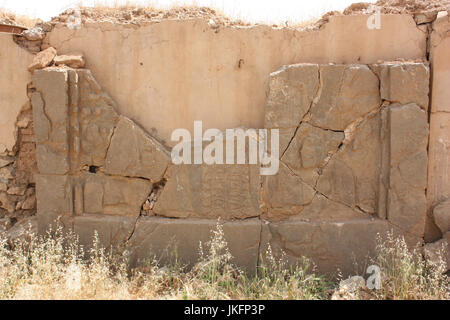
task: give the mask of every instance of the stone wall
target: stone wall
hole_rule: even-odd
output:
[[[197,259],[199,242],[206,242],[220,218],[235,262],[250,271],[254,270],[269,247],[277,256],[284,252],[291,263],[297,263],[303,255],[313,259],[321,272],[334,273],[338,268],[345,274],[360,271],[373,251],[377,234],[385,235],[389,231],[405,237],[409,245],[435,241],[442,242],[450,237],[448,138],[449,133],[448,104],[448,15],[441,13],[436,17],[415,22],[411,15],[382,15],[381,29],[370,30],[366,26],[367,16],[333,16],[320,29],[309,31],[265,26],[239,27],[212,26],[203,20],[169,20],[137,26],[104,22],[87,23],[75,31],[60,23],[48,28],[40,47],[54,46],[60,54],[82,53],[86,59],[86,69],[74,69],[61,65],[33,71],[32,84],[26,70],[33,57],[19,46],[6,42],[15,53],[23,56],[16,66],[25,72],[13,77],[14,69],[8,64],[0,93],[8,106],[1,110],[5,133],[0,134],[0,143],[5,146],[0,161],[0,213],[11,220],[34,214],[37,201],[38,231],[43,233],[58,220],[65,227],[79,233],[82,244],[91,245],[95,231],[104,246],[127,245],[135,265],[153,253],[167,261],[175,246],[181,261],[191,263]],[[260,176],[260,165],[173,165],[170,158],[172,130],[178,128],[192,129],[194,120],[203,120],[203,129],[259,128],[280,130],[279,171],[275,176]]]
[[[426,206],[425,198],[428,132],[427,111],[428,107],[429,67],[422,62],[371,65],[335,65],[301,64],[286,66],[271,75],[269,93],[265,108],[265,129],[280,129],[280,171],[274,176],[259,176],[259,165],[175,165],[171,163],[168,149],[129,119],[117,113],[115,103],[100,87],[89,70],[52,67],[34,71],[32,100],[36,135],[38,222],[38,231],[43,232],[58,219],[65,226],[82,235],[82,241],[89,241],[97,229],[104,245],[121,245],[129,242],[135,262],[147,258],[153,245],[158,252],[172,241],[181,245],[181,257],[189,262],[195,260],[197,244],[207,236],[219,218],[226,222],[225,231],[237,263],[253,270],[269,244],[278,253],[284,250],[294,262],[306,255],[313,259],[322,272],[332,272],[339,267],[345,272],[351,272],[352,255],[363,261],[371,253],[376,235],[392,230],[405,236],[411,245],[419,243],[424,235]],[[151,210],[145,211],[144,207],[150,198],[154,202]],[[365,241],[354,242],[355,237],[363,237]],[[166,218],[194,218],[171,221]]]

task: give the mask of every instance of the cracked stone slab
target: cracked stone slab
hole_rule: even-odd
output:
[[[303,257],[311,259],[317,267],[317,272],[328,274],[336,277],[339,269],[344,275],[358,274],[363,273],[369,262],[369,257],[374,257],[377,235],[384,237],[388,232],[393,231],[395,235],[401,235],[400,231],[391,225],[386,220],[376,219],[353,219],[336,222],[326,222],[322,221],[312,222],[295,221],[281,222],[272,222],[263,225],[260,253],[264,260],[269,246],[275,257],[281,257],[282,251],[287,255],[283,258],[290,265],[300,264]],[[420,238],[416,238],[407,243],[411,246],[415,246]]]
[[[226,219],[255,217],[259,215],[259,205],[258,198],[260,178],[258,165],[170,165],[166,175],[168,181],[164,187],[154,209],[154,213],[161,216],[181,218],[204,218],[215,219],[219,217]]]
[[[269,88],[269,92],[265,107],[265,116],[264,127],[270,129],[280,129],[280,155],[285,150],[293,134],[303,118],[307,113],[319,89],[319,66],[316,64],[299,64],[293,65],[285,66],[270,75]]]
[[[83,197],[84,207],[84,213],[101,214],[139,217],[141,207],[144,202],[152,190],[152,183],[144,179],[128,178],[117,176],[105,176],[97,174],[86,174],[84,181]]]
[[[74,217],[73,228],[74,232],[79,236],[80,243],[85,248],[92,248],[96,234],[98,237],[98,244],[107,249],[112,247],[115,248],[125,244],[127,240],[131,237],[135,227],[136,221],[136,217],[122,217],[97,214],[97,215],[89,214],[91,215],[78,216]]]
[[[341,149],[330,159],[322,174],[318,179],[317,190],[331,199],[353,208],[357,207],[365,212],[373,214],[377,212],[381,154],[381,145],[379,136],[381,128],[381,124],[380,113],[364,121],[356,128],[351,141],[343,145]]]
[[[39,171],[43,174],[66,174],[69,170],[69,136],[67,128],[69,123],[69,111],[67,89],[68,91],[68,76],[67,71],[49,68],[44,70],[35,70],[33,77],[33,83],[36,88],[37,92],[33,93],[32,98],[34,121],[34,125],[36,132],[36,154]]]
[[[282,156],[281,161],[285,164],[311,186],[315,186],[320,173],[321,168],[325,166],[327,159],[338,150],[339,145],[343,142],[345,137],[343,132],[335,132],[330,130],[326,130],[314,127],[307,123],[302,123],[296,133],[284,155]]]
[[[430,71],[428,65],[421,63],[405,62],[407,63],[387,63],[373,66],[373,68],[380,78],[380,90],[382,99],[401,104],[415,103],[425,110],[428,110],[429,100],[429,91]]]
[[[303,210],[305,206],[309,205],[313,199],[316,192],[313,187],[304,182],[301,178],[294,173],[284,164],[280,163],[279,171],[276,175],[270,176],[265,176],[263,179],[262,198],[262,204],[267,217],[270,219],[280,219],[299,214]]]
[[[103,91],[89,70],[71,70],[71,88],[70,92],[71,100],[71,127],[73,148],[72,149],[72,155],[75,169],[79,169],[85,166],[93,166],[103,167],[105,164],[105,160],[107,152],[115,126],[119,120],[119,116],[116,111],[116,106],[114,102],[107,93]]]
[[[56,221],[59,219],[59,223],[65,226],[69,226],[70,224],[67,219],[72,213],[72,208],[73,202],[70,177],[62,175],[48,175],[38,174],[36,177],[36,184],[37,214],[38,234],[44,234],[50,228],[54,231],[57,225]]]
[[[428,137],[428,130],[427,113],[416,104],[409,104],[407,105],[390,107],[390,175],[388,201],[388,218],[390,222],[408,232],[419,236],[423,236],[425,227],[425,220],[427,207],[426,202],[425,191],[427,184],[427,169],[428,157],[427,153]]]
[[[378,77],[365,65],[320,65],[320,79],[321,87],[317,99],[313,104],[310,111],[311,115],[310,123],[320,128],[344,131],[351,123],[379,107],[381,103]]]
[[[141,263],[154,255],[157,259],[163,263],[173,261],[175,252],[177,257],[177,262],[191,266],[199,260],[199,247],[201,242],[205,254],[207,255],[208,241],[210,241],[212,236],[212,231],[216,229],[217,221],[200,219],[170,219],[154,217],[142,217],[138,221],[134,232],[129,244],[132,249],[131,261],[134,265]],[[257,219],[248,219],[248,220],[228,222],[223,223],[224,238],[227,242],[229,250],[233,258],[231,262],[241,267],[248,272],[255,272],[258,259],[259,247],[261,231],[261,222]]]
[[[171,160],[169,153],[163,146],[154,139],[146,134],[143,130],[130,120],[121,116],[115,129],[106,157],[105,168],[105,172],[109,174],[122,175],[133,177],[141,177],[149,179],[153,182],[157,182],[161,180]]]

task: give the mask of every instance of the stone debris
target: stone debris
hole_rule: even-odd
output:
[[[61,65],[65,65],[72,68],[83,68],[85,65],[85,60],[83,56],[81,55],[57,55],[54,59],[54,61],[55,65],[59,66]]]
[[[39,27],[34,27],[34,28],[23,31],[21,35],[26,39],[30,41],[32,41],[43,40],[45,37],[45,33],[43,29]]]
[[[447,200],[437,205],[433,210],[433,215],[434,221],[437,226],[442,233],[443,234],[450,232],[450,200]]]
[[[366,288],[366,283],[364,278],[360,276],[353,276],[344,280],[340,281],[338,289],[332,294],[331,300],[353,300],[359,297],[360,290]]]
[[[55,57],[57,53],[56,51],[57,50],[52,47],[50,47],[45,50],[38,53],[36,55],[33,60],[32,64],[28,67],[29,72],[34,72],[34,70],[41,69],[42,69],[50,65]]]

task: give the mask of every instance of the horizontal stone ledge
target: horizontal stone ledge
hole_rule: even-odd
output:
[[[377,219],[357,219],[334,222],[315,221],[311,222],[298,221],[272,222],[256,219],[225,221],[221,222],[229,251],[233,257],[232,262],[248,272],[254,273],[262,256],[263,262],[269,245],[276,259],[285,254],[284,258],[288,265],[294,265],[302,262],[303,257],[309,258],[317,267],[316,272],[337,276],[338,271],[345,275],[364,272],[370,261],[369,257],[374,257],[377,235],[384,237],[391,230],[395,236],[403,235],[401,231],[385,220]],[[91,246],[96,232],[101,246],[106,247],[122,245],[127,243],[126,247],[130,254],[130,261],[133,266],[141,265],[154,258],[163,265],[172,262],[176,258],[179,263],[188,266],[195,264],[200,258],[199,250],[201,242],[205,255],[209,253],[209,243],[217,226],[218,220],[196,219],[173,219],[157,217],[142,217],[138,218],[91,214],[73,217],[74,232],[79,235],[81,244],[87,248]],[[408,245],[415,245],[419,239],[407,237]]]

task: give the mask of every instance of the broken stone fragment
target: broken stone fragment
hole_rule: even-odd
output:
[[[183,218],[192,217],[214,219],[220,217],[224,219],[255,217],[259,215],[259,204],[258,200],[259,186],[259,165],[211,165],[203,164],[201,165],[170,165],[166,176],[168,180],[155,204],[154,213],[161,216]]]
[[[0,195],[0,208],[2,208],[6,210],[10,213],[13,213],[15,210],[16,205],[14,201],[10,199],[6,193],[1,192]]]
[[[7,190],[7,194],[14,195],[24,195],[26,190],[26,186],[14,186],[12,187],[11,187]]]
[[[450,200],[448,200],[438,205],[433,209],[433,213],[434,221],[437,226],[443,234],[450,231]]]
[[[354,121],[379,108],[381,104],[379,89],[379,81],[376,75],[365,65],[320,65],[320,80],[321,86],[316,100],[311,107],[311,118],[309,122],[315,126],[326,129],[343,131]]]
[[[34,28],[26,30],[22,32],[22,36],[23,36],[28,40],[33,41],[40,40],[44,39],[45,35],[45,33],[43,29],[39,27],[34,27]]]
[[[141,177],[149,179],[154,183],[161,180],[170,162],[170,158],[169,151],[167,150],[153,138],[147,135],[144,131],[128,118],[121,116],[111,139],[111,143],[106,156],[105,167],[105,173],[133,177]]]
[[[24,202],[23,203],[21,207],[21,209],[26,210],[30,210],[35,208],[36,206],[36,198],[34,194],[28,196]]]
[[[54,62],[57,66],[61,65],[65,65],[70,67],[73,68],[83,68],[85,65],[85,60],[83,56],[81,55],[59,55],[54,58]]]
[[[436,18],[438,14],[438,12],[434,11],[423,11],[425,12],[420,12],[415,14],[414,17],[416,24],[423,24],[433,22]]]
[[[418,63],[408,62],[406,63],[389,63],[373,66],[373,68],[378,74],[381,80],[380,89],[382,99],[395,103],[404,104],[415,103],[425,110],[428,110],[429,98],[429,87],[430,71],[428,66],[423,63]]]
[[[37,69],[42,69],[50,65],[58,52],[52,47],[47,48],[47,49],[36,54],[31,65],[28,68],[29,71],[32,72]]]
[[[0,168],[2,168],[12,163],[13,161],[14,163],[14,159],[12,158],[0,158]]]

